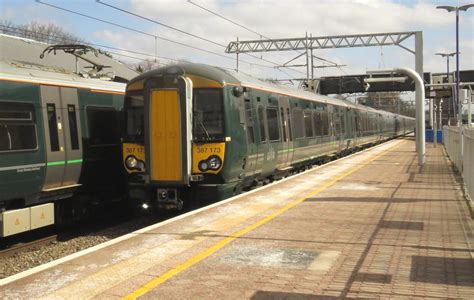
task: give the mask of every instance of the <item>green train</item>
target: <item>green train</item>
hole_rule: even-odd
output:
[[[188,63],[169,66],[148,72],[133,79],[127,84],[124,107],[125,115],[125,134],[123,138],[123,164],[128,173],[128,197],[142,208],[181,208],[185,202],[191,203],[204,199],[218,200],[237,194],[261,181],[271,181],[312,165],[321,157],[341,152],[364,145],[378,142],[412,132],[415,125],[414,119],[299,90],[258,80],[239,73],[212,66]]]
[[[123,186],[125,182],[121,165],[120,114],[124,102],[125,84],[97,79],[85,78],[73,73],[67,73],[62,69],[18,62],[0,61],[0,237],[8,236],[57,223],[66,218],[73,218],[85,210],[87,206],[106,198],[121,197],[124,192]],[[80,195],[89,195],[94,197],[84,197]]]

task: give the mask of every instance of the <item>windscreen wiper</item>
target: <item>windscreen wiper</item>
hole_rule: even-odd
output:
[[[210,140],[211,139],[209,133],[204,125],[202,121],[200,121],[199,124],[201,126],[202,130],[205,134],[208,140]]]

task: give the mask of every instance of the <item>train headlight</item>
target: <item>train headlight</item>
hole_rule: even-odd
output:
[[[203,160],[204,161],[200,161],[198,165],[199,170],[203,172],[207,171],[209,168],[208,162]]]
[[[133,156],[128,156],[125,161],[126,167],[129,169],[137,169],[138,165],[138,160]]]
[[[217,156],[212,156],[207,159],[207,163],[210,169],[213,170],[217,170],[221,167],[222,163],[222,160]]]

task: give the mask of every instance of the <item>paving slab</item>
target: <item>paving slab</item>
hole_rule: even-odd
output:
[[[362,152],[265,187],[164,222],[33,270],[0,281],[0,299],[30,298],[59,299],[89,298],[112,299],[124,298],[167,299],[223,298],[228,299],[264,299],[375,298],[470,298],[474,293],[474,262],[471,249],[472,223],[458,180],[442,147],[427,146],[427,163],[422,168],[417,165],[414,139],[404,138],[391,141]]]

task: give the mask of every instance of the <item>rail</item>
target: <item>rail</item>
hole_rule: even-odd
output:
[[[471,201],[474,199],[474,128],[463,127],[462,131],[462,135],[459,134],[459,128],[452,126],[446,126],[443,128],[444,134],[444,144],[448,155],[462,175],[466,188],[468,194]],[[462,157],[460,149],[462,145]],[[462,139],[460,144],[460,135]]]

